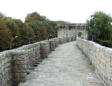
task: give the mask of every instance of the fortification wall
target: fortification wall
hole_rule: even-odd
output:
[[[77,39],[77,44],[82,51],[85,52],[85,53],[89,58],[93,65],[94,65],[96,74],[102,79],[107,86],[112,86],[112,48],[105,47],[98,44],[94,42],[82,39],[77,38],[79,39]]]
[[[60,44],[61,44],[72,41],[76,40],[73,38],[75,37],[69,37],[65,38],[55,38],[48,40],[46,40],[35,43],[27,45],[24,45],[16,49],[9,50],[1,52],[0,53],[0,86],[16,86],[21,82],[27,81],[26,80],[26,76],[39,64],[41,59],[47,58],[49,53],[54,50],[55,50],[56,47]]]
[[[78,37],[78,34],[81,33],[81,38],[87,39],[88,35],[87,27],[86,24],[82,23],[75,23],[71,24],[59,24],[57,27],[57,36],[60,37],[76,37],[74,38]]]

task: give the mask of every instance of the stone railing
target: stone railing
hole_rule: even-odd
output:
[[[55,38],[43,41],[42,41],[35,43],[27,45],[24,45],[16,49],[9,50],[1,52],[0,53],[0,86],[16,86],[21,82],[22,82],[26,81],[26,77],[35,67],[36,66],[39,64],[40,59],[47,58],[49,53],[54,50],[55,50],[56,47],[60,44],[62,44],[68,42],[76,40],[72,37],[67,37],[69,38]]]
[[[88,56],[93,65],[94,65],[96,74],[100,77],[105,84],[107,86],[112,86],[112,48],[105,47],[98,44],[94,42],[82,39],[79,39],[78,37],[77,42],[78,43],[76,43],[79,48]]]

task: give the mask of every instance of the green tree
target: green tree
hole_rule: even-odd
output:
[[[38,21],[36,20],[40,21],[43,21],[44,19],[44,17],[40,16],[41,15],[36,12],[32,12],[34,13],[29,13],[25,19],[25,22],[30,22],[35,20]]]
[[[16,47],[21,45],[20,37],[19,28],[13,19],[9,19],[9,18],[5,20],[4,23],[9,29],[11,33],[13,38],[12,43],[12,47]]]
[[[21,44],[21,45],[33,42],[34,40],[34,34],[33,30],[29,27],[27,27],[29,26],[21,21],[22,20],[17,19],[13,19],[14,22],[17,26],[19,30],[19,40]]]
[[[26,23],[24,23],[24,27],[26,32],[25,41],[26,39],[25,44],[30,43],[36,42],[35,41],[35,35],[33,29]]]
[[[46,25],[42,23],[45,21],[46,21],[48,20],[44,17],[43,16],[39,16],[41,15],[35,12],[28,14],[26,18],[25,19],[25,24],[26,22],[29,26],[30,27],[33,29],[35,36],[35,41],[37,41],[44,40],[48,38],[48,31],[46,26],[44,26]]]
[[[8,27],[2,22],[0,22],[0,51],[3,50],[11,48],[11,46],[12,42],[11,42],[13,39],[12,35]]]
[[[58,24],[54,21],[52,21],[48,19],[44,16],[42,16],[36,12],[34,12],[29,14],[28,14],[26,18],[25,17],[25,22],[23,22],[19,19],[12,19],[14,18],[4,16],[1,12],[0,15],[0,50],[3,50],[13,48],[26,44],[32,43],[37,41],[44,40],[48,39],[49,36],[56,37],[57,33],[56,26]]]
[[[109,41],[107,42],[112,41],[112,27],[111,22],[112,24],[112,18],[108,15],[103,12],[99,11],[101,12],[97,12],[91,16],[90,20],[87,21],[88,31],[89,37],[92,36],[94,41],[96,41],[97,42],[105,45],[104,41],[105,42]]]

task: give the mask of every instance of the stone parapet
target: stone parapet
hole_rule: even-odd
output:
[[[80,49],[84,52],[85,52],[85,53],[89,58],[93,65],[94,65],[96,74],[100,77],[105,84],[105,85],[110,86],[112,86],[112,48],[105,47],[98,44],[94,42],[82,39],[77,38],[79,39],[77,39],[77,44]]]
[[[0,86],[12,86],[12,73],[11,70],[12,72],[11,65],[11,56],[9,52],[7,51],[0,53]]]
[[[12,83],[13,81],[12,86],[17,86],[20,82],[24,82],[26,79],[27,74],[28,70],[28,60],[29,60],[27,51],[23,50],[14,50],[10,52],[11,54],[12,59],[11,62],[12,67],[11,65],[12,72],[11,70],[12,74]]]
[[[5,50],[7,51],[0,52],[0,86],[18,86],[19,83],[22,82],[26,81],[27,77],[27,76],[35,67],[36,66],[39,64],[40,59],[47,58],[50,52],[54,50],[55,50],[56,47],[60,44],[66,43],[68,38],[64,38],[66,37],[62,38],[55,38],[51,39],[38,42],[32,44],[24,45],[18,48],[10,50]],[[71,39],[69,42],[72,41]]]

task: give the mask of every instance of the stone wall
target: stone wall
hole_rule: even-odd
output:
[[[1,53],[0,54],[0,86],[12,86],[12,79],[11,81],[12,77],[12,74],[11,69],[12,71],[11,66],[11,57],[9,52],[5,51]]]
[[[59,24],[57,27],[58,31],[57,29],[57,35],[59,38],[64,37],[78,37],[78,34],[81,33],[81,38],[87,39],[88,35],[87,27],[85,23],[73,23],[69,24]]]
[[[55,50],[56,47],[60,44],[62,44],[68,42],[73,41],[76,39],[73,37],[69,37],[65,38],[55,38],[48,40],[43,41],[34,43],[33,44],[25,45],[22,46],[16,49],[9,50],[1,52],[0,53],[0,86],[16,86],[21,82],[22,82],[26,81],[26,77],[39,63],[40,59],[42,59],[47,58],[49,53],[54,50]]]
[[[94,42],[82,39],[79,39],[78,37],[77,42],[78,43],[76,43],[83,52],[85,52],[85,53],[89,58],[93,65],[94,65],[96,74],[103,80],[101,81],[105,81],[103,82],[108,86],[112,86],[112,48],[105,47],[98,44]]]

